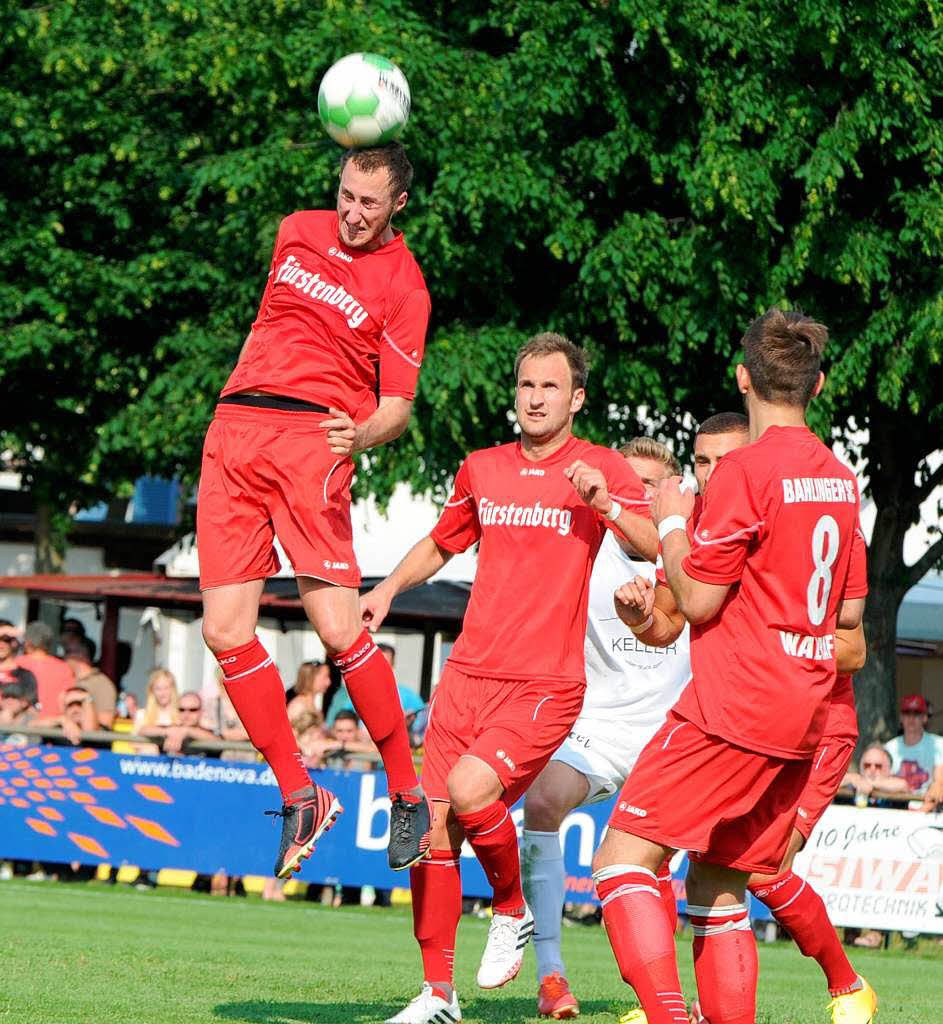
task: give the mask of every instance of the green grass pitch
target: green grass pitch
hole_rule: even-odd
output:
[[[298,1024],[384,1021],[419,990],[418,960],[408,912],[375,908],[325,908],[306,902],[264,903],[257,898],[214,897],[162,891],[146,892],[97,884],[56,884],[15,880],[0,884],[0,1024]],[[935,942],[923,942],[919,951],[854,951],[854,962],[879,991],[878,1024],[929,1024],[943,1020],[943,959]],[[827,996],[820,971],[789,943],[761,944],[758,1024],[825,1024]],[[467,1024],[536,1024],[533,952],[529,951],[520,977],[503,990],[485,993],[475,988],[474,977],[488,922],[465,916],[461,923],[456,957],[457,984]],[[619,977],[602,928],[572,927],[564,930],[564,951],[573,988],[581,1000],[585,1024],[615,1024],[620,1013],[636,1003]],[[678,940],[684,990],[693,993],[690,939]]]

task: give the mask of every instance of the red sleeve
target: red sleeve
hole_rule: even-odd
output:
[[[851,558],[843,597],[850,599],[865,597],[868,593],[867,572],[867,547],[859,522],[855,528],[852,538]]]
[[[687,575],[702,582],[716,584],[730,584],[740,579],[749,549],[764,528],[763,516],[757,507],[746,474],[737,463],[725,459],[719,462],[711,478],[697,527],[693,532],[691,553],[682,561],[682,567]]]
[[[380,353],[379,375],[381,396],[394,396],[410,399],[414,397],[424,350],[425,339],[430,310],[429,294],[425,288],[418,288],[406,294],[388,317],[384,325]]]
[[[466,459],[460,468],[454,482],[452,494],[447,502],[438,522],[431,533],[432,539],[441,547],[454,553],[463,552],[480,539],[481,531],[475,499],[471,489],[470,475]]]
[[[270,269],[257,315],[251,329],[254,330],[260,326],[265,317],[269,300],[275,279],[276,266],[279,243],[283,221],[279,226],[273,250]]]

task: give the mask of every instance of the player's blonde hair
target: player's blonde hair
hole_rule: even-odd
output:
[[[665,466],[671,471],[671,475],[681,475],[682,470],[679,461],[666,445],[652,438],[645,436],[639,436],[631,439],[617,450],[625,457],[632,457],[651,459],[659,462]]]

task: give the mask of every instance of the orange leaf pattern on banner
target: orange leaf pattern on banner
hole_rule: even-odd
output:
[[[158,823],[132,815],[127,815],[126,820],[148,838],[176,847],[180,845],[179,841],[168,832]]]
[[[30,758],[38,756],[42,752],[42,748],[38,746],[34,746],[25,750],[23,753],[23,756]]]
[[[47,779],[43,779],[41,778],[34,781],[34,786],[38,789],[49,789],[53,784]]]
[[[66,798],[65,794],[57,790],[54,789],[49,791],[47,795],[51,799],[59,801],[64,801]]]
[[[18,798],[11,799],[11,804],[16,807],[21,808],[29,808],[31,805],[25,800]]]
[[[48,777],[59,777],[67,775],[67,770],[61,766],[47,768],[46,773]]]
[[[57,830],[47,822],[39,819],[26,817],[26,824],[35,831],[41,834],[51,837],[57,837]]]
[[[95,806],[86,806],[84,809],[97,820],[104,824],[116,827],[123,828],[127,827],[123,819],[113,811],[109,809]]]
[[[4,787],[0,792],[7,796],[11,796],[11,797],[16,795],[16,790],[11,787]]]
[[[37,809],[39,813],[49,820],[58,821],[64,821],[64,815],[54,808],[48,806],[44,806]]]
[[[16,787],[24,788],[29,786],[29,782],[21,777],[16,777],[11,780],[12,785]]]
[[[89,748],[83,748],[72,753],[72,759],[77,762],[85,762],[95,760],[97,759],[99,755],[97,750]]]
[[[13,766],[15,769],[22,771],[30,768],[30,762],[22,759],[15,762]]]
[[[66,778],[60,778],[55,781],[55,785],[63,789],[72,789],[76,788],[78,784],[74,779]]]
[[[105,776],[100,776],[91,778],[88,780],[90,785],[94,788],[100,790],[116,790],[118,787],[115,781]]]
[[[77,776],[84,777],[94,774],[94,768],[87,766],[80,766],[73,769],[73,774]]]
[[[83,851],[100,858],[107,859],[108,855],[107,851],[93,838],[72,832],[67,833],[70,840]]]
[[[95,804],[95,797],[91,794],[86,793],[79,791],[69,793],[69,797],[75,802],[81,804]]]
[[[142,796],[146,799],[154,802],[165,803],[173,803],[173,798],[162,787],[151,784],[134,784],[134,789]]]
[[[37,803],[44,802],[46,798],[44,794],[34,790],[29,790],[26,795],[32,800]]]
[[[55,763],[59,761],[59,755],[55,753],[51,753],[44,755],[41,759],[44,763],[48,764]]]
[[[41,773],[38,769],[32,768],[25,768],[22,773],[24,777],[32,779],[39,777]]]

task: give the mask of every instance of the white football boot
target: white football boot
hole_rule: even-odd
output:
[[[534,931],[534,917],[527,904],[522,918],[496,913],[492,917],[485,949],[483,953],[477,976],[477,984],[484,989],[499,988],[516,977],[522,966],[524,950]]]
[[[387,1020],[384,1024],[454,1024],[462,1020],[457,995],[454,991],[450,1002],[435,994],[431,985],[427,982],[423,982],[422,991],[403,1010]]]

